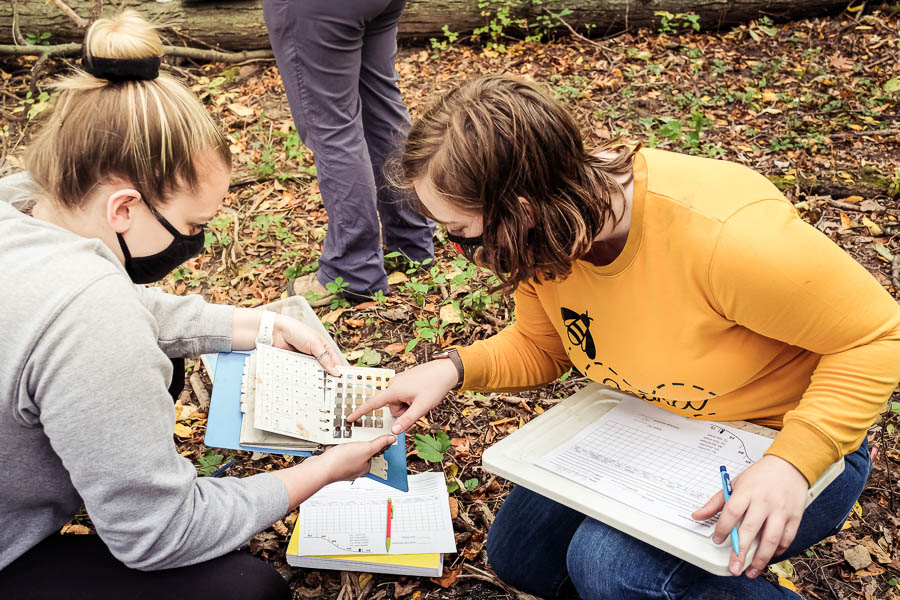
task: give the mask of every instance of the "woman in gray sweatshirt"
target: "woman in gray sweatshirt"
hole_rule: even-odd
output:
[[[194,467],[173,444],[174,408],[168,388],[174,375],[170,358],[254,347],[260,320],[259,311],[207,304],[200,296],[176,297],[139,285],[157,280],[203,249],[205,223],[216,214],[227,191],[231,168],[228,144],[200,102],[178,81],[158,72],[162,45],[152,27],[133,12],[95,22],[85,40],[84,70],[62,80],[56,108],[30,146],[25,157],[27,173],[0,181],[0,324],[4,350],[0,376],[0,598],[145,598],[178,595],[194,598],[289,598],[289,588],[272,567],[234,550],[327,483],[365,474],[370,458],[394,441],[392,437],[340,446],[289,469],[242,478],[198,478]],[[325,368],[334,370],[337,360],[320,336],[294,319],[276,318],[274,344],[317,356]],[[57,532],[84,504],[100,536],[61,536]],[[14,205],[21,199],[35,200],[30,217]]]

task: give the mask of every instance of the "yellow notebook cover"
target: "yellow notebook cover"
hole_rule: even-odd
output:
[[[318,558],[340,561],[350,561],[389,565],[430,569],[436,569],[440,566],[441,554],[437,553],[427,554],[363,554],[316,556]],[[294,527],[287,550],[287,555],[299,556],[299,519]]]

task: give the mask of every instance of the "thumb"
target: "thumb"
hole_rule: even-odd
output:
[[[396,442],[397,438],[393,435],[384,435],[369,441],[369,453],[371,457],[380,453]]]
[[[719,491],[707,501],[707,503],[692,514],[692,518],[696,520],[701,521],[708,519],[721,512],[725,504],[723,492]]]
[[[426,403],[420,403],[412,402],[404,413],[397,417],[391,429],[394,434],[399,434],[405,431],[414,424],[428,411],[428,407],[423,405]]]

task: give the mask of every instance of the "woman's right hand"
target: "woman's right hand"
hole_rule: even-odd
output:
[[[309,458],[306,462],[312,461],[316,467],[326,474],[326,478],[331,482],[357,479],[369,473],[371,458],[383,451],[397,440],[394,435],[383,435],[373,440],[365,442],[354,442],[336,445],[328,448],[323,454]]]
[[[363,415],[387,405],[396,420],[392,428],[394,435],[405,431],[440,402],[458,382],[458,373],[452,361],[447,359],[437,359],[417,366],[394,376],[385,391],[373,397],[354,411],[347,419],[352,422]]]

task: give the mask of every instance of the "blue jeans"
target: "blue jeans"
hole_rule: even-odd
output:
[[[752,600],[799,599],[799,594],[757,578],[716,576],[574,510],[521,487],[515,487],[498,513],[487,539],[488,558],[494,570],[501,579],[523,591],[547,598],[556,597],[573,586],[584,600],[677,600]],[[845,470],[806,510],[793,543],[783,554],[772,559],[775,563],[796,555],[816,543],[838,532],[863,489],[871,469],[868,443],[864,440],[859,449],[845,457]]]

